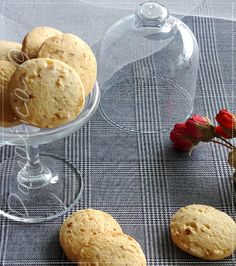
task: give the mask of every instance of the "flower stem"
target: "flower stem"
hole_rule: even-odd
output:
[[[216,136],[220,139],[233,148],[236,148],[235,146],[224,138],[220,136]]]
[[[232,145],[230,146],[223,143],[215,140],[211,140],[211,142],[218,144],[219,144],[226,147],[230,149],[234,149],[234,147]]]

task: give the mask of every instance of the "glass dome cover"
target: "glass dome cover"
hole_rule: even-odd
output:
[[[108,31],[103,39],[101,47],[99,80],[101,85],[102,95],[102,99],[100,105],[100,109],[104,117],[113,125],[119,128],[133,132],[140,133],[155,133],[159,131],[166,131],[170,129],[174,123],[185,120],[192,112],[196,86],[199,61],[199,52],[197,42],[191,30],[180,20],[170,15],[167,9],[162,5],[152,2],[148,2],[137,7],[135,14],[126,17],[114,24]]]

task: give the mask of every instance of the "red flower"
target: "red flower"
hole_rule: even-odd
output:
[[[173,142],[175,147],[181,150],[185,151],[189,151],[193,148],[195,144],[193,139],[190,137],[189,137],[185,123],[178,123],[176,124],[175,124],[174,128],[171,132],[170,134],[170,138]]]
[[[199,141],[210,141],[214,136],[214,127],[211,122],[207,117],[205,117],[198,115],[193,115],[192,118],[188,119],[185,124],[186,124],[186,128],[189,135],[193,138]]]
[[[221,126],[217,126],[216,128],[215,126],[215,134],[226,139],[228,139],[232,138],[232,134],[227,132],[223,130]],[[231,131],[232,133],[232,130]]]
[[[233,130],[236,128],[236,115],[231,113],[227,110],[223,109],[217,114],[216,119],[217,121],[223,129],[230,130],[232,131]]]
[[[225,138],[233,138],[236,134],[236,115],[232,113],[231,113],[227,110],[223,109],[217,114],[216,119],[219,124],[220,124],[220,129],[218,126],[215,133]]]

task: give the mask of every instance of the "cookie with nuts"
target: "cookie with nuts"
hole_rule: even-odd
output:
[[[96,235],[101,234],[108,232],[115,233],[122,233],[122,229],[116,220],[109,214],[98,210],[90,209],[84,209],[86,210],[81,210],[74,213],[65,220],[61,227],[60,232],[60,242],[61,246],[69,260],[76,262],[79,260],[79,256],[80,252],[83,248],[90,241],[91,237]]]
[[[56,29],[49,27],[34,27],[24,38],[22,44],[22,52],[26,54],[27,55],[29,59],[37,58],[38,57],[38,53],[43,43],[49,38],[54,36],[58,36],[62,35],[62,32]]]
[[[97,72],[97,64],[96,59],[92,51],[88,45],[82,40],[78,37],[72,34],[67,33],[59,36],[52,37],[46,40],[42,45],[37,56],[43,58],[47,57],[60,60],[69,65],[78,73],[84,86],[85,90],[85,96],[89,95],[94,86],[96,80]]]
[[[23,62],[23,55],[21,54],[21,50],[22,46],[20,43],[9,41],[4,40],[0,40],[0,60],[9,61],[13,63],[19,64]]]
[[[19,118],[16,115],[12,109],[10,104],[9,89],[9,83],[13,74],[16,70],[16,66],[12,63],[8,61],[2,60],[0,60],[0,126],[3,127],[11,127],[20,124]]]
[[[221,260],[230,256],[236,250],[236,225],[233,219],[226,214],[210,206],[202,205],[189,205],[177,211],[172,218],[170,225],[171,236],[174,243],[182,250],[192,255],[205,260]]]
[[[91,265],[108,266],[106,265],[115,266],[125,265],[128,266],[146,266],[146,259],[144,254],[139,243],[133,238],[125,234],[119,233],[107,233],[103,234],[96,235],[91,237],[90,241],[82,248],[79,254],[79,265],[87,266]]]
[[[75,119],[79,115],[83,108],[85,101],[85,94],[83,85],[79,76],[71,67],[61,61],[45,58],[34,59],[29,60],[23,64],[14,72],[9,85],[11,106],[14,111],[24,122],[37,127],[44,128],[53,128],[67,123]]]

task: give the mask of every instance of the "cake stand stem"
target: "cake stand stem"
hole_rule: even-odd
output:
[[[42,164],[40,160],[39,151],[39,146],[37,145],[27,145],[26,148],[27,160],[25,166],[18,172],[17,179],[20,184],[28,188],[29,189],[37,189],[42,187],[48,184],[52,176],[51,170],[43,165]]]

